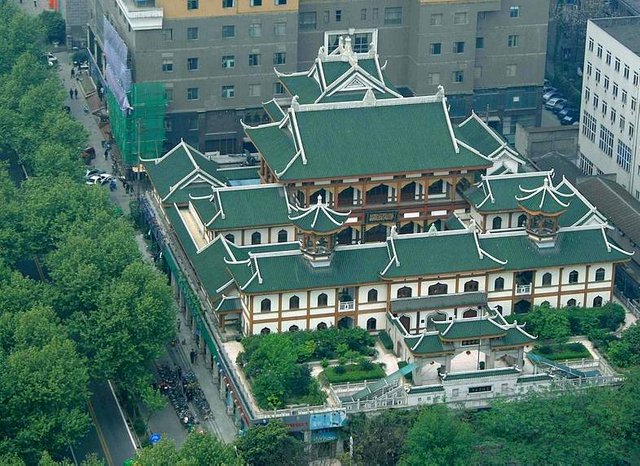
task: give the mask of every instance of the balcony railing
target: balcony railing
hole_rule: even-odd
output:
[[[339,304],[339,310],[341,311],[354,310],[355,308],[355,302],[353,301],[340,301]]]
[[[532,284],[526,284],[522,285],[516,285],[515,294],[518,295],[527,295],[531,294],[532,288]]]

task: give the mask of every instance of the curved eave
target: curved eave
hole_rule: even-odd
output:
[[[531,215],[538,215],[542,214],[546,216],[553,217],[557,217],[561,215],[567,211],[568,207],[555,212],[548,212],[542,209],[530,209],[520,203],[519,202],[519,206],[520,206],[522,210]]]

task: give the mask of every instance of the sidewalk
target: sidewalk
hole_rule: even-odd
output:
[[[202,422],[203,427],[225,442],[232,442],[235,438],[237,431],[232,419],[227,415],[224,401],[220,400],[218,388],[211,372],[200,357],[194,366],[190,364],[188,354],[192,348],[196,348],[193,335],[182,315],[178,315],[181,321],[177,347],[168,347],[167,352],[156,364],[165,363],[172,367],[178,365],[185,371],[190,370],[194,372],[209,403],[213,414],[212,419]],[[82,86],[70,76],[71,67],[69,52],[56,53],[59,60],[59,73],[67,96],[66,103],[71,109],[71,113],[85,128],[89,135],[88,144],[96,149],[96,157],[92,162],[93,167],[112,173],[112,159],[105,160],[101,143],[105,138],[98,125],[99,118],[91,113],[85,111],[85,106],[97,107],[95,102],[88,103],[83,95],[84,89],[88,87],[86,83]],[[163,434],[181,444],[185,441],[187,432],[181,424],[171,404],[167,403],[164,409],[153,414],[149,421],[149,431]],[[127,194],[119,182],[116,190],[109,193],[110,199],[121,208],[125,216],[129,211],[129,203],[136,198],[131,194]],[[142,235],[137,235],[136,240],[145,260],[152,262],[147,246]],[[69,99],[68,94],[69,89],[78,89],[78,99]],[[106,186],[95,186],[96,189],[110,189]],[[97,98],[94,93],[90,98]],[[185,347],[180,343],[185,340]]]

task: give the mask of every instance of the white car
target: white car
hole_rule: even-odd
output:
[[[106,173],[96,173],[98,174],[93,174],[86,177],[86,185],[102,185],[108,183],[112,180],[115,180],[115,177],[113,175]]]
[[[46,56],[49,66],[54,66],[58,64],[58,59],[53,53],[49,52]]]

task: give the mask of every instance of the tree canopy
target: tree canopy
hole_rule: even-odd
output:
[[[238,458],[232,445],[225,444],[221,442],[211,434],[194,432],[188,435],[186,441],[179,449],[172,440],[163,439],[155,445],[146,447],[138,451],[135,461],[136,466],[240,466],[244,463]]]
[[[263,426],[257,426],[249,429],[245,435],[239,438],[236,442],[237,448],[239,453],[246,463],[253,466],[270,466],[276,464],[286,466],[296,466],[304,463],[304,443],[288,434],[288,427],[279,420],[274,420]]]

